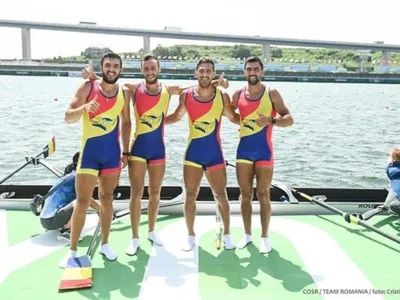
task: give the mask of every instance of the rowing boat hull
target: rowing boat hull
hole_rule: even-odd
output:
[[[352,189],[330,188],[295,188],[299,191],[311,195],[325,195],[327,198],[326,203],[346,212],[362,213],[368,210],[375,208],[384,202],[387,192],[385,189]],[[275,183],[276,187],[271,187],[271,202],[273,215],[318,215],[331,214],[331,212],[320,206],[313,204],[308,201],[293,195],[288,187]],[[29,203],[35,194],[45,195],[51,187],[47,185],[0,185],[0,194],[11,192],[15,193],[14,198],[4,199],[0,200],[0,209],[25,210],[29,210]],[[201,186],[197,202],[197,213],[206,215],[215,213],[215,202],[210,188],[206,186]],[[130,186],[119,186],[115,192],[116,198],[114,201],[114,207],[115,211],[121,211],[129,208]],[[182,188],[179,186],[166,186],[162,188],[161,197],[161,202],[166,203],[179,197],[182,197]],[[227,191],[232,213],[235,214],[240,213],[240,203],[239,201],[240,191],[238,187],[228,187]],[[160,207],[159,214],[182,214],[183,208],[182,202],[175,205],[166,207]],[[253,212],[258,214],[260,208],[257,199],[256,191],[254,191]],[[148,204],[148,188],[146,187],[144,191],[142,203],[142,208],[146,208]],[[97,189],[93,195],[97,200]]]

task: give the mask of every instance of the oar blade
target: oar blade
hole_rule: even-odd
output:
[[[53,136],[53,137],[46,147],[43,148],[43,157],[46,158],[53,154],[54,153],[56,149],[55,136]]]
[[[92,266],[90,257],[87,255],[84,256],[71,258],[68,261],[63,273],[59,286],[60,291],[81,289],[84,288],[88,288],[92,286]]]

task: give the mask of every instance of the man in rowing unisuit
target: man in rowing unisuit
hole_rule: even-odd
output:
[[[263,75],[263,62],[257,57],[248,57],[245,63],[244,70],[244,75],[247,81],[247,85],[241,89],[235,91],[232,96],[232,105],[239,111],[240,117],[240,139],[237,151],[236,169],[238,182],[241,193],[241,210],[245,231],[245,235],[238,244],[238,248],[244,248],[248,243],[252,242],[251,229],[251,225],[253,190],[253,181],[255,176],[257,183],[257,197],[260,204],[260,214],[262,231],[261,235],[260,252],[267,253],[271,251],[271,246],[268,236],[268,232],[271,214],[270,193],[270,187],[273,175],[274,157],[272,139],[272,130],[274,126],[285,127],[293,125],[293,119],[290,112],[280,94],[276,89],[268,88],[261,82]],[[278,113],[279,117],[275,117]]]
[[[179,101],[179,105],[173,114],[169,115],[166,120],[166,124],[171,124],[181,120],[185,113],[188,112],[189,124],[190,131],[188,144],[184,158],[184,168],[183,172],[186,195],[184,210],[188,232],[188,236],[182,249],[189,252],[195,244],[195,233],[194,226],[196,211],[196,201],[204,171],[212,190],[214,197],[218,203],[218,206],[224,226],[224,243],[225,249],[234,249],[235,245],[231,238],[230,231],[230,209],[226,189],[227,182],[226,167],[221,144],[220,133],[220,128],[223,115],[227,116],[232,122],[239,123],[239,116],[233,110],[230,104],[230,99],[228,95],[212,85],[212,80],[216,74],[214,62],[208,59],[203,59],[198,62],[195,73],[198,80],[198,85],[181,93]]]
[[[112,53],[106,53],[101,60],[101,68],[103,76],[101,80],[92,80],[84,82],[77,90],[65,114],[66,123],[75,123],[83,117],[80,158],[78,163],[76,181],[77,202],[72,217],[71,240],[69,257],[76,257],[77,243],[85,222],[86,212],[89,206],[95,186],[99,183],[101,235],[101,243],[100,252],[109,260],[114,260],[118,257],[110,248],[108,241],[113,214],[113,206],[112,202],[113,192],[117,185],[120,176],[122,159],[122,167],[127,166],[128,156],[121,156],[121,152],[127,153],[129,149],[129,141],[131,130],[131,124],[129,107],[130,91],[116,83],[120,76],[122,68],[122,61],[119,55]],[[122,139],[123,152],[120,146],[120,135]]]
[[[163,246],[163,241],[155,230],[158,211],[160,203],[160,194],[165,174],[166,160],[166,149],[164,141],[164,132],[165,120],[170,102],[171,95],[177,95],[191,86],[166,85],[158,80],[161,69],[159,60],[154,55],[147,55],[142,58],[141,65],[141,71],[145,80],[137,83],[126,83],[125,85],[131,92],[133,96],[133,106],[135,118],[135,130],[131,148],[129,154],[129,175],[131,187],[130,212],[132,231],[132,238],[126,250],[127,255],[135,255],[140,246],[139,229],[141,214],[141,202],[145,185],[145,177],[147,171],[149,175],[149,184],[148,191],[149,195],[148,214],[148,239],[158,246]],[[228,82],[223,77],[213,82],[214,86],[221,85],[227,88]],[[87,68],[83,73],[84,78],[92,78],[95,76],[91,68]]]

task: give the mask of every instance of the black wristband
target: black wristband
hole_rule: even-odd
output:
[[[125,156],[130,156],[130,153],[128,152],[122,152],[122,155]]]
[[[276,124],[276,119],[272,118],[271,119],[271,124]]]

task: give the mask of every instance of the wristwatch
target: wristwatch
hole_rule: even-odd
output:
[[[271,119],[271,124],[276,124],[276,119],[272,118]]]
[[[128,152],[122,152],[122,155],[125,156],[130,156],[130,153]]]

